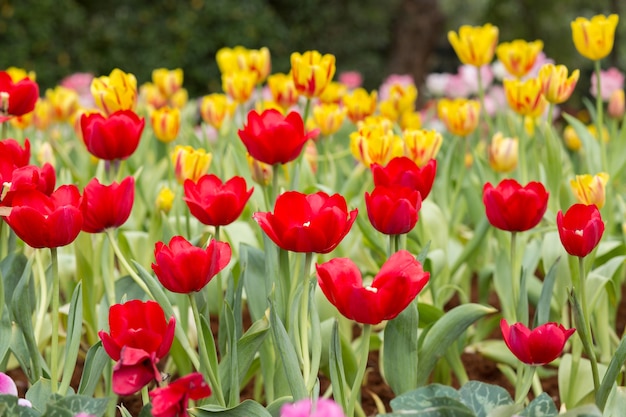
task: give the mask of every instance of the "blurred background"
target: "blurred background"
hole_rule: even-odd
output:
[[[356,70],[363,74],[365,88],[376,89],[388,74],[411,74],[419,86],[429,72],[455,72],[460,64],[447,40],[447,31],[458,29],[462,24],[479,25],[489,22],[500,28],[500,41],[543,39],[545,54],[560,64],[581,69],[581,82],[588,82],[593,63],[577,55],[571,37],[570,22],[578,16],[590,17],[596,14],[620,13],[626,6],[625,0],[575,0],[561,1],[539,0],[341,0],[106,0],[0,0],[0,67],[16,66],[35,71],[42,91],[55,85],[64,77],[75,72],[90,72],[96,75],[108,75],[115,66],[135,74],[139,84],[149,81],[154,68],[184,68],[185,84],[192,98],[222,89],[215,54],[221,47],[241,45],[250,48],[268,47],[271,51],[273,72],[288,72],[290,52],[316,49],[323,53],[333,53],[337,59],[337,72]],[[604,67],[619,66],[622,70],[626,21],[622,15],[612,55],[602,63]]]

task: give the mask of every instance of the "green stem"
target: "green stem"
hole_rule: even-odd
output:
[[[517,317],[517,306],[519,305],[520,289],[520,280],[519,269],[517,263],[517,256],[516,252],[517,242],[517,232],[513,231],[511,234],[511,252],[510,256],[511,262],[512,284],[512,294],[513,298],[512,300],[514,320],[516,322],[520,321],[523,318]]]
[[[602,170],[610,172],[608,165],[607,159],[607,155],[606,144],[603,138],[603,103],[601,93],[601,79],[600,70],[601,72],[600,60],[596,60],[594,64],[595,64],[595,73],[597,82],[596,101],[596,125],[598,137],[600,144],[601,156]]]
[[[203,329],[199,312],[194,293],[189,293],[188,296],[197,331],[197,334],[201,373],[207,377],[211,385],[214,394],[219,404],[222,406],[226,405],[221,387],[217,379],[215,372],[212,368],[210,362],[206,342],[204,338]],[[210,334],[209,337],[213,337]]]
[[[303,288],[301,297],[299,327],[302,364],[302,369],[304,380],[308,382],[313,378],[313,371],[317,377],[317,370],[313,370],[311,367],[311,360],[309,348],[309,303],[310,293],[309,278],[313,255],[312,251],[305,253],[305,258],[303,270],[303,278],[301,284]]]
[[[107,229],[106,234],[110,242],[115,254],[122,265],[127,271],[133,280],[150,298],[154,298],[146,285],[136,272],[130,265],[121,251],[117,242],[114,235],[114,229]],[[109,280],[105,279],[105,287]],[[107,295],[109,298],[108,289],[107,291]],[[113,295],[114,298],[114,292]]]
[[[279,194],[278,189],[278,180],[279,164],[274,164],[272,167],[272,186],[270,196],[270,203],[273,206]],[[269,211],[272,208],[268,208]]]
[[[485,102],[484,97],[484,90],[482,76],[481,71],[481,67],[476,67],[477,71],[478,90],[480,105],[481,103],[481,115],[483,119],[487,124],[489,131],[487,137],[490,137],[494,130],[493,127],[493,123],[489,115],[486,110]]]
[[[308,117],[308,115],[310,110],[311,102],[311,98],[307,97],[305,106],[303,114],[303,120],[305,128]]]
[[[526,141],[525,120],[524,116],[520,115],[520,121],[521,121],[519,129],[519,157],[520,177],[520,181],[524,186],[527,182],[528,176],[526,162]]]
[[[50,368],[51,376],[51,389],[53,394],[57,392],[58,386],[58,360],[59,338],[59,315],[58,317],[60,302],[60,289],[58,265],[58,257],[57,248],[50,248],[51,253],[52,275],[52,284],[53,282],[52,295],[51,318],[52,324],[51,347],[51,364]]]
[[[360,359],[356,375],[351,389],[346,416],[350,417],[354,416],[355,405],[359,397],[360,389],[365,373],[367,366],[369,351],[369,346],[371,331],[371,324],[364,324],[362,330],[360,347],[357,353]]]
[[[522,364],[520,369],[518,368],[516,388],[515,391],[515,404],[522,404],[527,397],[532,384],[533,379],[535,372],[536,366]]]
[[[587,340],[583,340],[583,346],[590,361],[594,385],[594,392],[597,393],[600,386],[599,374],[598,370],[597,359],[593,346],[593,339],[591,329],[591,317],[589,313],[587,304],[586,287],[585,283],[586,277],[584,263],[584,257],[578,257],[580,280],[580,284],[578,289],[580,292],[580,299],[583,319],[585,330],[582,336]]]
[[[150,403],[150,399],[147,385],[141,389],[141,393],[142,401],[144,406],[149,403]]]

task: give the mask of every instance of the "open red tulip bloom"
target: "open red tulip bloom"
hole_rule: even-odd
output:
[[[84,142],[88,151],[93,155],[98,158],[111,161],[112,160],[125,159],[134,153],[138,146],[145,124],[145,120],[130,110],[121,110],[115,112],[108,117],[106,117],[98,113],[86,115],[82,115],[80,122]]]
[[[53,167],[48,162],[42,167],[28,165],[17,168],[13,170],[11,177],[6,181],[11,183],[5,196],[2,200],[1,205],[8,206],[12,205],[13,197],[17,191],[24,190],[37,190],[48,196],[53,193],[56,183],[56,175]]]
[[[189,417],[187,410],[189,400],[198,400],[207,397],[211,395],[211,390],[201,373],[195,372],[187,375],[176,380],[165,387],[153,389],[149,394],[151,399],[152,407],[151,412],[154,417]]]
[[[253,218],[273,242],[282,249],[295,252],[302,252],[327,253],[333,250],[348,233],[357,216],[357,209],[348,212],[347,205],[344,197],[338,194],[330,196],[323,192],[306,195],[296,191],[290,191],[282,194],[276,200],[274,213],[262,212],[254,213]]]
[[[426,199],[432,189],[437,169],[437,162],[434,158],[421,168],[413,161],[406,157],[395,157],[384,167],[375,163],[371,164],[371,169],[375,187],[382,186],[392,187],[395,186],[401,186],[410,188],[419,191],[422,200]]]
[[[576,329],[565,329],[562,325],[552,322],[546,323],[531,330],[521,323],[515,323],[510,326],[504,318],[500,323],[501,330],[505,343],[512,353],[522,362],[529,365],[544,365],[553,361],[561,354],[566,342]]]
[[[200,290],[205,287],[214,276],[227,266],[231,258],[231,249],[228,243],[212,240],[206,249],[194,246],[182,236],[174,236],[166,246],[163,242],[157,242],[155,246],[155,261],[152,265],[152,269],[163,286],[172,292],[185,294]]]
[[[23,167],[29,164],[30,156],[30,143],[27,138],[22,148],[19,143],[13,139],[6,139],[4,140],[0,140],[0,184],[11,181],[13,171],[18,168]]]
[[[166,321],[164,313],[159,304],[153,301],[143,302],[139,300],[132,300],[123,304],[114,304],[109,311],[109,320],[110,334],[103,331],[98,332],[103,347],[109,356],[117,362],[113,371],[113,391],[119,395],[132,395],[154,379],[160,380],[160,373],[156,365],[169,351],[174,338],[175,324],[174,316]]]
[[[407,187],[399,186],[376,186],[371,194],[365,193],[365,200],[369,220],[375,229],[382,233],[389,235],[397,235],[407,233],[414,228],[418,220],[418,212],[422,205],[422,201],[419,191]]]
[[[223,183],[220,178],[212,174],[203,176],[195,183],[189,179],[185,181],[184,186],[185,197],[183,198],[190,210],[191,214],[199,220],[202,224],[213,226],[222,226],[230,224],[238,218],[243,210],[254,189],[246,190],[247,186],[243,177],[236,176]]]
[[[36,189],[18,190],[11,195],[11,214],[5,218],[8,224],[23,241],[33,248],[53,248],[67,245],[75,240],[81,229],[83,218],[80,210],[81,196],[77,188],[72,185],[62,185],[49,196]]]
[[[0,71],[0,93],[6,93],[8,96],[8,102],[7,115],[14,116],[21,116],[33,111],[36,103],[39,97],[39,89],[38,84],[27,77],[15,83],[12,80],[11,76],[5,71]]]
[[[531,182],[522,187],[515,179],[505,179],[494,188],[490,183],[486,183],[483,189],[483,200],[486,210],[486,215],[490,223],[495,227],[502,230],[513,232],[526,231],[536,226],[541,220],[547,208],[548,198],[548,193],[543,185],[538,182]]]
[[[342,315],[357,322],[365,324],[377,324],[385,320],[393,319],[409,305],[428,282],[430,274],[424,271],[422,266],[411,253],[405,250],[400,250],[391,256],[382,267],[370,285],[364,287],[361,273],[352,260],[345,258],[337,258],[320,265],[316,265],[318,280],[321,289],[327,298],[339,311]]]
[[[306,132],[302,117],[297,112],[291,112],[286,116],[274,109],[264,110],[260,115],[254,109],[248,113],[247,124],[238,133],[248,152],[255,159],[270,165],[284,164],[298,158],[306,142],[317,135],[318,131]]]
[[[587,256],[598,244],[605,230],[605,226],[598,208],[594,205],[575,204],[569,208],[565,214],[559,211],[556,220],[560,239],[566,251],[572,256],[583,257]]]
[[[133,206],[135,189],[133,177],[127,177],[120,183],[115,182],[110,185],[103,185],[95,178],[88,183],[83,192],[83,200],[81,206],[81,210],[83,214],[83,223],[82,230],[89,233],[98,233],[110,228],[117,228],[124,224],[129,217]]]

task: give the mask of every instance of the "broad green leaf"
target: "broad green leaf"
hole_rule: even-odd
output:
[[[12,325],[11,320],[9,316],[9,311],[7,306],[3,303],[2,307],[0,309],[4,312],[0,319],[0,363],[2,363],[6,355],[9,350],[11,342],[12,329]]]
[[[101,378],[105,367],[110,359],[102,346],[102,342],[100,340],[88,350],[83,367],[83,371],[78,389],[78,394],[89,396],[93,395],[97,385]]]
[[[11,305],[11,301],[13,297],[13,292],[17,285],[27,265],[28,260],[22,253],[14,252],[8,254],[5,258],[0,261],[0,272],[3,280],[4,294],[4,302],[7,306]]]
[[[267,294],[271,294],[271,284],[265,273],[265,269],[266,257],[264,251],[246,244],[242,244],[240,248],[240,260],[242,275],[247,298],[247,303],[252,319],[256,321],[263,317],[267,308]]]
[[[608,366],[607,371],[602,380],[599,388],[596,394],[596,404],[603,409],[625,361],[626,361],[626,337],[623,337]]]
[[[6,394],[0,394],[0,416],[15,417],[38,417],[41,415],[34,409],[29,407],[23,406],[18,405],[18,397],[12,395]]]
[[[588,397],[593,391],[593,380],[590,362],[585,358],[581,358],[577,372],[572,375],[572,355],[568,353],[561,357],[558,369],[558,376],[559,396],[561,400],[569,408],[576,407],[580,402]],[[606,372],[606,366],[602,364],[598,364],[598,370],[601,380],[604,376]]]
[[[441,347],[448,347],[463,334],[469,326],[479,319],[489,314],[496,312],[493,308],[472,303],[458,306],[448,312],[438,320],[434,324],[428,331],[425,337],[419,353],[419,365],[417,379],[418,386],[425,384],[437,361],[446,351]]]
[[[379,414],[378,417],[476,417],[474,413],[462,403],[459,401],[449,397],[433,397],[429,402],[431,403],[426,407],[418,409],[403,409],[389,413],[383,414]]]
[[[382,356],[383,361],[384,377],[387,382],[396,394],[400,394],[417,388],[418,350],[418,327],[419,321],[418,310],[415,302],[411,302],[396,318],[387,322],[384,330]],[[402,357],[402,361],[397,359]]]
[[[626,389],[623,387],[616,387],[612,391],[606,403],[606,407],[602,405],[597,404],[604,409],[603,417],[622,417],[626,408]]]
[[[62,397],[55,401],[48,404],[46,411],[42,416],[49,417],[66,414],[56,414],[61,411],[69,411],[71,417],[81,412],[92,415],[96,417],[100,417],[104,414],[111,399],[107,398],[95,398],[79,395],[69,395],[71,396]]]
[[[69,387],[74,370],[82,336],[82,324],[83,320],[82,309],[82,283],[79,282],[74,291],[71,299],[67,324],[67,331],[65,349],[65,360],[62,380],[58,392],[64,395]]]
[[[519,415],[523,417],[554,417],[558,415],[558,411],[554,402],[550,396],[547,393],[543,392],[540,395],[533,399],[530,403]]]
[[[287,397],[282,397],[278,398],[269,404],[267,405],[267,409],[269,413],[270,413],[272,417],[280,417],[280,410],[284,404],[290,403],[293,402],[293,398],[289,396],[285,396]]]
[[[433,403],[433,399],[438,398],[450,398],[460,403],[461,399],[459,392],[452,387],[435,383],[405,393],[398,396],[390,401],[390,405],[393,411],[410,410],[420,410],[430,407]]]
[[[231,408],[223,408],[213,405],[208,405],[196,408],[191,410],[191,414],[198,417],[271,417],[270,412],[260,404],[251,400],[246,400],[236,406]]]
[[[560,258],[557,258],[550,268],[543,281],[541,294],[536,308],[533,327],[536,327],[550,321],[550,309],[554,285]]]
[[[329,358],[330,378],[333,391],[333,396],[336,402],[341,405],[344,411],[347,409],[349,397],[349,392],[347,389],[347,382],[343,360],[341,341],[339,333],[339,328],[337,320],[333,321],[330,343]]]
[[[51,380],[42,378],[31,386],[26,393],[25,398],[30,401],[33,407],[41,412],[45,410],[47,404],[50,400],[52,395]]]
[[[461,402],[473,411],[477,417],[486,417],[491,411],[497,407],[514,404],[510,394],[502,387],[477,381],[468,381],[459,391],[461,398]]]
[[[559,417],[601,417],[602,413],[595,404],[587,404],[582,406],[574,408],[562,414],[559,414]]]

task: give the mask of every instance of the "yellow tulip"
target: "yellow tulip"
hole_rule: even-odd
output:
[[[512,110],[521,115],[526,116],[537,117],[543,113],[547,105],[547,101],[543,94],[542,83],[539,78],[531,78],[525,81],[521,81],[517,79],[506,79],[503,81],[506,99]]]
[[[409,129],[420,129],[422,125],[421,116],[419,112],[415,111],[405,111],[400,115],[399,120],[400,127],[403,131]]]
[[[163,213],[168,214],[172,207],[175,196],[174,192],[168,187],[166,186],[161,188],[159,192],[155,201],[155,205],[158,211],[165,212]]]
[[[493,137],[491,143],[488,148],[488,159],[490,165],[494,171],[504,173],[512,171],[516,168],[518,161],[518,138],[505,138],[501,132],[497,132]]]
[[[173,94],[169,99],[169,105],[176,108],[183,109],[187,103],[188,101],[188,92],[185,88],[181,88]]]
[[[248,70],[240,70],[222,74],[222,87],[223,91],[237,103],[240,104],[246,103],[251,97],[257,82],[257,75],[254,71]]]
[[[377,105],[377,91],[373,91],[369,93],[363,88],[358,87],[352,92],[347,94],[343,99],[343,103],[347,111],[348,118],[354,123],[361,121],[375,113]]]
[[[36,73],[33,71],[27,71],[24,69],[12,66],[5,70],[9,75],[15,84],[23,79],[28,78],[33,81],[36,81]]]
[[[32,124],[34,111],[21,115],[12,117],[9,119],[9,123],[14,127],[23,130],[27,128]]]
[[[460,27],[458,34],[453,31],[448,32],[448,39],[459,59],[463,63],[479,67],[488,64],[492,61],[495,49],[498,42],[498,37],[499,33],[498,28],[490,24],[486,24],[482,26],[472,26],[464,25]]]
[[[605,201],[605,187],[609,179],[609,174],[602,172],[593,176],[589,174],[581,175],[576,175],[576,177],[570,181],[571,188],[578,201],[583,204],[590,205],[594,204],[599,208],[603,208]]]
[[[232,108],[226,95],[217,93],[213,93],[205,96],[201,99],[200,112],[201,116],[204,121],[218,130],[221,129],[223,123],[226,117],[232,115]]]
[[[571,24],[573,41],[578,52],[583,56],[592,60],[599,60],[607,56],[613,48],[616,27],[619,19],[617,14],[612,14],[608,16],[600,15],[593,16],[591,20],[581,17],[576,18]]]
[[[178,68],[173,70],[169,70],[165,68],[160,68],[152,70],[152,81],[159,90],[162,95],[166,98],[170,97],[175,93],[182,88],[184,73],[182,69]]]
[[[320,95],[319,98],[320,102],[325,103],[334,103],[339,104],[347,93],[348,89],[344,84],[337,82],[331,81],[328,85]]]
[[[174,141],[179,133],[181,122],[180,110],[177,108],[172,108],[165,106],[158,109],[153,110],[151,114],[151,124],[156,138],[162,142],[167,143]]]
[[[295,52],[290,55],[291,71],[295,87],[298,92],[308,98],[319,97],[331,81],[335,73],[336,69],[335,56],[330,54],[323,55],[319,52],[314,50],[312,51],[307,51],[302,54]]]
[[[625,93],[623,89],[618,89],[613,92],[610,97],[607,108],[607,112],[608,116],[614,119],[620,119],[624,116],[625,112]]]
[[[545,97],[548,102],[555,104],[563,103],[569,98],[574,90],[579,78],[579,70],[577,69],[571,73],[570,77],[568,79],[568,70],[566,66],[562,65],[556,65],[549,63],[541,66],[539,73],[539,77],[542,83],[542,90]]]
[[[269,49],[265,47],[258,50],[251,50],[241,46],[237,46],[233,48],[226,47],[219,50],[216,55],[217,63],[222,75],[238,71],[253,71],[256,75],[256,82],[261,83],[267,78],[271,70],[271,61]]]
[[[432,159],[436,159],[438,153],[443,141],[442,134],[433,129],[431,130],[423,129],[411,129],[403,131],[404,155],[415,162],[419,167],[423,167],[425,165]]]
[[[267,84],[273,99],[281,108],[284,112],[296,104],[298,99],[298,94],[295,88],[292,75],[292,74],[276,73],[271,75],[267,79]]]
[[[199,178],[208,172],[212,159],[212,154],[207,152],[201,148],[195,149],[190,146],[185,146],[177,145],[172,154],[172,159],[174,166],[175,175],[179,183],[183,184],[186,179],[189,179],[195,182],[197,182]]]
[[[418,94],[417,88],[411,84],[407,85],[395,84],[391,84],[389,91],[389,98],[380,103],[380,113],[394,122],[399,120],[402,114],[408,111],[410,112],[414,110]]]
[[[150,112],[155,109],[157,109],[167,105],[167,98],[163,95],[158,87],[154,83],[150,82],[146,82],[139,87],[139,101],[141,106],[146,106]]]
[[[337,104],[326,104],[322,103],[313,107],[313,121],[323,135],[329,136],[337,132],[342,126],[346,116],[347,110],[343,107],[341,107]]]
[[[71,116],[79,109],[79,97],[77,91],[61,86],[56,86],[53,90],[51,89],[46,90],[46,98],[52,107],[55,120],[62,122],[68,121]]]
[[[385,124],[362,124],[357,131],[350,134],[350,148],[355,158],[367,167],[374,163],[381,165],[386,165],[392,158],[403,155],[403,145],[402,140],[399,136],[395,134],[391,128],[391,121],[386,127]]]
[[[496,53],[498,58],[510,74],[520,78],[526,75],[533,67],[536,61],[538,54],[543,50],[543,42],[539,40],[532,42],[517,39],[511,42],[504,42],[497,46]]]
[[[575,152],[579,151],[582,147],[582,142],[575,130],[570,124],[564,128],[563,135],[564,142],[567,148]]]
[[[126,73],[121,70],[116,68],[111,72],[109,76],[103,76],[93,79],[91,86],[91,92],[97,106],[107,115],[109,115],[119,110],[134,110],[136,105],[137,97],[137,82],[135,76],[130,73]]]
[[[437,106],[437,111],[439,119],[444,123],[448,131],[459,136],[466,136],[473,132],[478,125],[480,112],[480,102],[474,100],[470,100],[462,98],[452,100],[448,99],[439,99]]]

